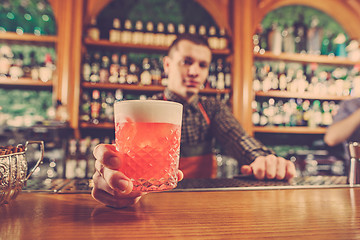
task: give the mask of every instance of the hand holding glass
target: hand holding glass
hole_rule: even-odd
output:
[[[116,145],[121,161],[121,166],[119,170],[132,180],[134,186],[134,190],[145,192],[170,190],[176,187],[178,181],[177,177],[179,161],[182,114],[183,105],[177,103],[168,101],[154,100],[131,100],[116,102],[114,106],[115,114],[115,131]]]

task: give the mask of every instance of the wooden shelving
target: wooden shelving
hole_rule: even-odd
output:
[[[358,64],[360,64],[360,62],[355,62],[343,57],[336,57],[321,55],[300,54],[292,53],[294,54],[288,53],[283,53],[276,55],[270,52],[266,52],[262,54],[258,53],[254,54],[255,61],[256,60],[264,60],[285,61],[291,62],[308,63],[306,64],[313,63],[331,65],[337,65],[352,66]]]
[[[53,82],[51,81],[43,82],[39,80],[34,80],[30,78],[25,78],[13,79],[9,77],[0,77],[0,86],[4,87],[7,86],[20,86],[35,87],[39,87],[50,88],[53,86]]]
[[[326,132],[326,128],[324,127],[312,128],[304,126],[294,127],[282,127],[268,126],[262,127],[258,126],[254,126],[253,128],[253,132],[258,133],[282,133],[301,134],[323,134]]]
[[[0,40],[17,41],[28,42],[47,43],[56,43],[57,41],[57,36],[43,35],[39,36],[32,34],[25,34],[20,35],[14,32],[6,32],[4,33],[0,33]]]
[[[264,97],[283,98],[296,98],[309,99],[328,100],[338,101],[345,100],[353,98],[352,96],[336,96],[323,94],[318,95],[313,93],[308,92],[300,93],[296,92],[292,92],[276,90],[271,90],[266,92],[260,91],[255,92],[255,96]]]
[[[86,89],[106,89],[111,90],[116,89],[120,89],[132,91],[145,92],[160,92],[164,90],[166,88],[163,86],[154,86],[148,85],[150,86],[134,85],[123,84],[105,83],[96,83],[82,82],[82,87]],[[224,94],[229,93],[232,91],[229,89],[220,90],[216,89],[204,89],[200,90],[200,93],[207,94]]]
[[[169,47],[163,46],[146,45],[138,44],[127,44],[115,42],[111,42],[107,40],[100,40],[94,41],[96,40],[85,39],[84,42],[87,46],[99,47],[112,48],[117,48],[126,49],[138,52],[142,52],[147,51],[163,53],[167,51]],[[221,50],[212,50],[213,55],[226,55],[230,54],[230,49],[223,49]]]

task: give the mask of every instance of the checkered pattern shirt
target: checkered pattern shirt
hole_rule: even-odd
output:
[[[248,164],[255,160],[256,157],[261,156],[265,156],[270,154],[274,154],[274,152],[252,137],[247,134],[233,115],[229,107],[214,97],[197,96],[192,102],[188,103],[185,100],[166,88],[164,92],[153,96],[153,99],[165,99],[171,101],[178,102],[183,105],[183,116],[181,138],[181,144],[191,145],[195,145],[206,141],[210,141],[215,138],[216,142],[220,144],[225,154],[237,159],[240,165]],[[210,120],[210,125],[208,125],[198,106],[198,102],[201,103]]]

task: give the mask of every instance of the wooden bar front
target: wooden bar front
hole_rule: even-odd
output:
[[[93,200],[89,194],[73,194],[21,193],[15,201],[0,207],[0,239],[14,240],[19,239],[261,239],[265,238],[278,239],[360,239],[360,188],[348,188],[293,189],[234,191],[173,192],[147,194],[138,204],[130,208],[116,209],[106,207]]]

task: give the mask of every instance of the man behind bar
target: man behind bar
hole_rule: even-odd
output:
[[[273,152],[258,141],[246,134],[227,106],[213,97],[199,97],[198,93],[208,76],[212,55],[206,38],[198,35],[185,34],[178,37],[169,48],[168,56],[164,57],[164,70],[168,77],[168,86],[163,93],[154,96],[155,99],[174,101],[184,105],[181,138],[181,144],[179,168],[179,181],[183,178],[210,178],[214,176],[215,165],[212,150],[212,139],[215,138],[220,144],[227,154],[238,160],[242,174],[253,175],[258,179],[292,179],[296,173],[294,164],[284,158],[275,156]],[[118,170],[121,162],[117,155],[115,145],[100,144],[94,150],[96,172],[93,177],[94,185],[92,196],[101,203],[114,207],[124,207],[137,203],[144,193],[132,191],[133,187],[131,180]]]

